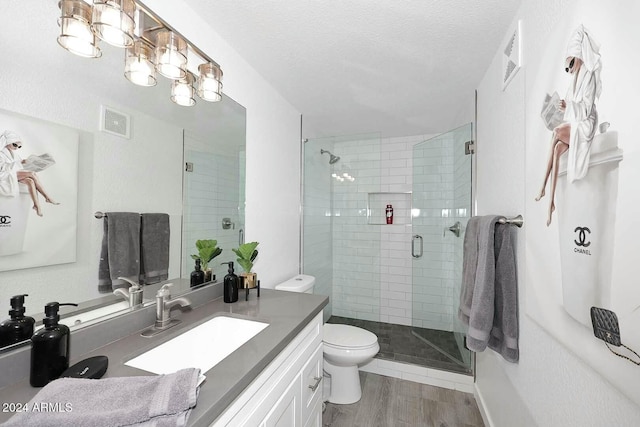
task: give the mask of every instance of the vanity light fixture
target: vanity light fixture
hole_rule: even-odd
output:
[[[171,92],[171,100],[178,105],[183,106],[193,106],[196,102],[194,96],[195,90],[193,86],[194,80],[194,76],[189,72],[187,72],[184,79],[180,79],[172,81]]]
[[[60,28],[60,34],[56,41],[65,49],[79,56],[91,58],[98,58],[103,54],[97,45],[95,36],[91,29],[91,24],[92,10],[91,6],[81,0],[61,0],[59,4],[61,15],[58,21]]]
[[[136,40],[132,46],[127,48],[125,56],[125,67],[124,76],[131,82],[140,86],[155,86],[157,83],[155,65],[153,61],[153,49],[142,40]]]
[[[190,106],[195,104],[195,92],[203,100],[214,102],[222,100],[222,79],[223,73],[219,65],[198,48],[190,43],[138,0],[59,0],[61,15],[58,21],[61,31],[57,40],[62,47],[75,54],[85,57],[98,58],[103,54],[97,44],[97,37],[116,47],[125,48],[125,60],[124,75],[131,82],[140,86],[153,86],[157,85],[156,72],[172,80],[171,91],[171,100],[179,105]]]
[[[133,0],[93,0],[92,21],[91,27],[93,31],[99,38],[112,45],[118,47],[127,47],[132,45],[134,41],[133,35],[135,27],[134,16],[136,7]]]
[[[200,98],[206,101],[216,102],[221,100],[222,88],[222,70],[214,63],[209,62],[199,65],[198,69],[199,73],[197,81],[197,93]]]
[[[174,32],[167,30],[162,30],[156,34],[156,47],[155,54],[157,71],[164,76],[170,79],[185,79],[187,73],[186,69],[187,61],[187,42]]]

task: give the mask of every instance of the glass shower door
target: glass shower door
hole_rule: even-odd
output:
[[[413,151],[412,234],[412,333],[422,341],[438,360],[441,369],[464,373],[472,373],[471,354],[464,346],[464,329],[457,317],[462,271],[462,254],[464,230],[471,213],[471,155],[465,155],[465,144],[472,139],[472,123],[461,127],[415,145]]]

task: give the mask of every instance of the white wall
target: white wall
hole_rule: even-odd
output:
[[[479,215],[496,213],[506,215],[524,214],[526,227],[518,232],[518,261],[520,336],[520,360],[518,364],[507,363],[493,352],[487,351],[477,355],[477,393],[492,426],[600,426],[604,425],[627,426],[640,425],[640,408],[632,402],[536,323],[525,312],[526,298],[533,298],[524,291],[530,278],[525,275],[525,254],[527,217],[525,198],[526,191],[525,162],[525,145],[535,142],[525,140],[525,107],[530,83],[540,71],[535,58],[546,48],[540,42],[551,29],[565,21],[570,14],[577,14],[588,3],[592,10],[604,10],[602,5],[594,1],[573,1],[524,2],[517,16],[523,20],[523,31],[525,64],[504,93],[501,87],[502,48],[498,50],[492,64],[479,86],[477,169],[477,206]],[[638,40],[636,19],[638,7],[633,0],[617,2],[615,7],[607,8],[608,14],[601,17],[598,23],[609,23],[610,36],[621,44],[607,44],[608,58],[612,58],[615,52],[635,55],[632,39]],[[626,70],[622,63],[615,70],[607,69],[628,83],[628,93],[640,93],[637,81],[637,67]],[[638,111],[623,98],[618,96],[617,101],[628,104],[618,106],[618,111]]]

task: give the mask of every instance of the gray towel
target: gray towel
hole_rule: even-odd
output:
[[[508,361],[517,362],[519,358],[518,339],[518,309],[516,259],[514,241],[514,227],[497,223],[495,231],[495,256],[496,260],[495,283],[495,300],[494,304],[495,310],[492,328],[488,344],[490,348],[503,356]]]
[[[479,217],[476,236],[477,259],[470,307],[461,307],[463,314],[468,315],[468,324],[467,347],[473,351],[484,351],[488,342],[493,323],[495,291],[495,271],[494,234],[495,224],[502,217],[493,215]],[[468,308],[468,313],[464,312]]]
[[[110,378],[98,380],[69,378],[58,379],[48,384],[28,403],[29,411],[15,414],[4,426],[9,427],[98,426],[102,427],[129,426],[161,427],[170,426],[186,426],[191,409],[196,405],[199,390],[197,386],[200,369],[188,368],[166,375]],[[48,410],[35,411],[41,406],[46,406]],[[58,409],[52,411],[51,406]]]
[[[168,279],[169,254],[170,238],[170,230],[169,215],[162,213],[144,213],[141,217],[141,259],[142,263],[141,267],[139,284],[150,284],[160,282]]]
[[[99,293],[109,293],[117,288],[130,286],[125,282],[117,279],[117,277],[125,277],[134,281],[139,280],[140,270],[140,214],[127,212],[108,212],[104,222],[104,230],[99,267]]]
[[[458,318],[467,326],[469,325],[469,317],[471,310],[473,295],[473,291],[475,284],[476,271],[478,258],[478,229],[480,217],[473,217],[468,220],[465,231],[463,246],[463,261],[462,280],[458,314]]]

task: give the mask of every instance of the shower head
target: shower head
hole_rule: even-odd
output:
[[[328,153],[330,156],[329,164],[334,164],[340,160],[340,157],[338,156],[333,155],[332,153],[327,150],[321,149],[321,154]]]

